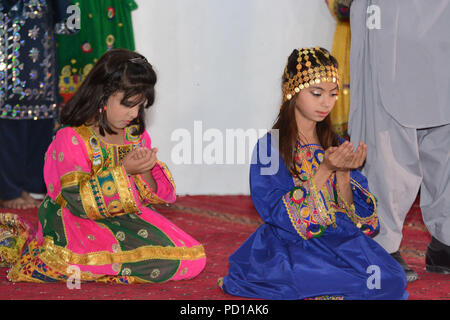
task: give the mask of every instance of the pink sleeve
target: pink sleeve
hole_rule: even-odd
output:
[[[89,177],[91,170],[91,164],[86,149],[82,140],[76,131],[69,127],[58,130],[55,138],[50,145],[45,155],[44,174],[44,178],[50,198],[55,201],[60,194],[61,190],[61,182],[62,178],[73,172],[79,172],[78,176],[84,176]]]
[[[164,162],[158,161],[154,167],[151,172],[154,179],[157,185],[157,192],[155,193],[151,188],[149,184],[145,181],[141,175],[138,175],[135,181],[137,187],[141,196],[143,204],[172,203],[174,203],[176,199],[176,189],[175,185],[174,180],[171,173]],[[150,149],[151,149],[151,141],[150,137],[147,132],[144,132],[142,136],[142,145]]]

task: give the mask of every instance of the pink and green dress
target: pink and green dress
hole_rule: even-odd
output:
[[[90,281],[120,283],[137,283],[160,282],[193,278],[203,270],[206,260],[204,248],[201,244],[167,219],[153,210],[152,205],[173,203],[176,198],[175,183],[166,165],[159,160],[151,172],[157,184],[156,193],[140,175],[128,176],[119,161],[137,146],[152,147],[149,134],[135,135],[135,126],[127,127],[124,134],[125,145],[106,144],[87,126],[61,128],[47,150],[44,171],[44,176],[48,192],[39,209],[39,224],[36,234],[15,216],[10,214],[0,215],[0,231],[7,235],[0,239],[0,261],[14,263],[7,276],[12,281],[48,282],[67,281],[79,269],[80,281]]]

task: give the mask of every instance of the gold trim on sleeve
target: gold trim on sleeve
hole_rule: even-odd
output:
[[[133,175],[134,181],[138,189],[140,195],[143,202],[147,200],[149,204],[166,204],[166,201],[165,201],[156,195],[151,189],[141,175],[135,175],[134,177]]]
[[[93,220],[101,219],[105,218],[99,213],[99,209],[96,202],[89,180],[80,183],[80,193],[82,205],[85,212],[88,217]]]
[[[137,206],[128,176],[125,172],[122,166],[118,167],[114,167],[109,170],[114,180],[117,187],[120,199],[125,213],[135,213],[139,211]]]
[[[90,174],[86,172],[77,171],[73,171],[65,174],[60,178],[61,189],[69,187],[75,186],[83,180],[85,180],[89,179],[90,175]]]
[[[141,175],[135,175],[133,177],[141,198],[141,201],[147,200],[149,204],[164,204],[168,203],[168,202],[159,197],[149,186],[147,182],[143,178]],[[167,167],[165,163],[161,161],[157,161],[157,163],[161,168],[166,177],[169,181],[173,189],[174,196],[176,196],[176,188],[174,180],[172,175],[170,171]]]

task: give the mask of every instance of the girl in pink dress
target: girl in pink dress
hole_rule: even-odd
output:
[[[48,192],[39,209],[39,225],[35,236],[30,232],[21,232],[29,238],[23,240],[17,232],[15,241],[3,241],[3,248],[0,242],[0,257],[12,264],[8,277],[11,281],[51,282],[70,280],[76,269],[81,281],[124,283],[160,282],[193,278],[203,270],[206,260],[203,245],[152,209],[152,204],[174,203],[176,196],[174,180],[166,165],[157,159],[157,149],[151,147],[151,140],[145,129],[145,109],[153,105],[156,74],[143,55],[123,49],[115,49],[104,54],[91,71],[77,92],[62,110],[61,117],[62,128],[58,131],[46,154],[44,176]],[[11,226],[12,217],[2,216],[0,222],[8,221]],[[14,257],[14,252],[21,252],[18,257]]]

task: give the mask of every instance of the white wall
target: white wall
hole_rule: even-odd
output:
[[[210,143],[202,140],[201,134],[194,137],[194,121],[202,121],[203,132],[214,127],[223,133],[225,146],[225,129],[269,129],[276,117],[281,100],[281,77],[288,56],[295,47],[321,46],[331,50],[335,23],[323,0],[137,0],[139,7],[133,14],[136,50],[146,56],[156,70],[158,76],[156,102],[147,115],[148,130],[154,146],[159,148],[158,158],[166,163],[175,177],[178,194],[249,194],[248,173],[250,160],[247,156],[246,164],[175,164],[172,157],[172,149],[179,144],[180,140],[171,141],[171,135],[176,129],[185,128],[190,132],[193,144],[196,140],[197,148],[203,150]],[[194,162],[194,146],[192,146],[192,162]]]

